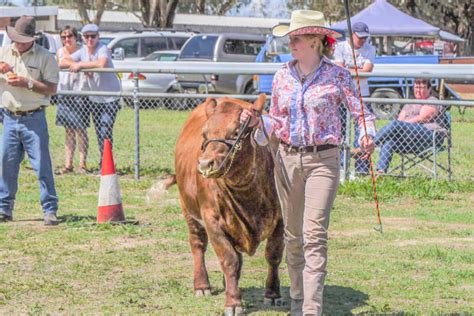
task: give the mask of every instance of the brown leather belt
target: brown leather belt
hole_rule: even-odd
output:
[[[33,110],[25,111],[11,111],[7,109],[6,109],[9,114],[13,116],[25,116],[30,115],[34,113],[38,112],[44,109],[45,107],[46,106],[42,106],[38,108]]]
[[[297,146],[289,145],[285,143],[281,143],[281,144],[284,148],[285,151],[289,153],[301,153],[318,152],[338,147],[337,145],[330,144],[326,144],[314,146]]]

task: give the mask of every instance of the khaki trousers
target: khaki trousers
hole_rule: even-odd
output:
[[[303,314],[321,315],[322,311],[324,282],[326,274],[327,256],[327,235],[330,213],[337,191],[339,183],[339,148],[334,148],[315,153],[287,153],[280,144],[275,161],[275,174],[277,189],[282,209],[285,228],[285,241],[288,267],[291,284],[290,295],[292,299],[303,300]]]

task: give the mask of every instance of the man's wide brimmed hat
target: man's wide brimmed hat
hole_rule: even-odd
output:
[[[290,24],[280,24],[272,28],[272,32],[274,36],[279,37],[290,35],[307,35],[311,34],[318,35],[326,35],[333,38],[338,38],[343,35],[339,32],[325,26],[326,22],[323,13],[318,11],[310,10],[297,10],[292,12],[290,22]]]
[[[16,22],[14,27],[8,26],[6,27],[6,31],[8,35],[13,42],[23,43],[27,43],[35,41],[36,26],[34,17],[30,16],[21,16]]]

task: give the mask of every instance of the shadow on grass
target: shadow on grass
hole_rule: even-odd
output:
[[[59,223],[80,223],[93,221],[94,223],[96,220],[96,216],[86,216],[71,214],[68,214],[64,215],[58,216],[58,219]]]
[[[369,298],[368,294],[352,288],[339,286],[335,285],[326,285],[324,291],[324,299],[323,314],[332,315],[351,315],[353,309],[366,305]]]
[[[352,315],[352,310],[359,307],[366,306],[369,298],[367,294],[352,288],[333,285],[326,285],[324,292],[324,307],[323,314],[328,315]],[[285,312],[290,310],[290,304],[289,287],[281,287],[281,293],[283,300],[282,306],[268,306],[263,303],[264,287],[248,287],[246,288],[241,288],[245,307],[248,314],[265,311],[274,311]]]
[[[242,287],[241,290],[242,297],[246,312],[248,314],[265,311],[277,311],[282,312],[289,311],[290,300],[289,297],[289,287],[282,287],[280,288],[282,299],[283,299],[282,306],[272,306],[266,305],[263,303],[265,290],[263,287]]]

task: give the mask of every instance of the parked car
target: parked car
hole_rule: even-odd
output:
[[[226,33],[222,34],[203,34],[195,35],[186,42],[182,49],[178,59],[180,61],[219,62],[254,62],[259,51],[265,43],[265,37],[258,35],[231,33]],[[188,93],[211,93],[234,94],[254,94],[253,75],[248,75],[228,74],[222,75],[214,74],[210,75],[192,74],[180,74],[176,76],[178,81],[175,87],[176,91]]]
[[[149,93],[163,93],[170,92],[176,81],[176,74],[158,73],[138,73],[138,86],[140,92]],[[140,61],[140,65],[148,66],[152,65],[153,66],[159,67],[158,62],[165,62],[176,61],[180,52],[179,50],[169,50],[165,51],[159,51],[151,53]],[[135,86],[135,78],[133,73],[126,74],[122,74],[122,91],[128,93],[134,92]],[[145,108],[160,105],[156,98],[140,98],[140,107]],[[115,67],[129,67],[136,66],[138,63],[130,63],[130,61],[114,61]],[[133,106],[133,100],[129,98],[125,98],[126,105]],[[165,106],[169,106],[171,102],[169,99],[163,100]]]
[[[112,53],[113,59],[118,60],[132,60],[139,61],[151,53],[156,51],[167,50],[180,50],[185,42],[194,34],[190,32],[170,31],[146,31],[142,32],[129,32],[105,33],[100,40],[105,44],[107,41],[107,46],[111,49]]]

